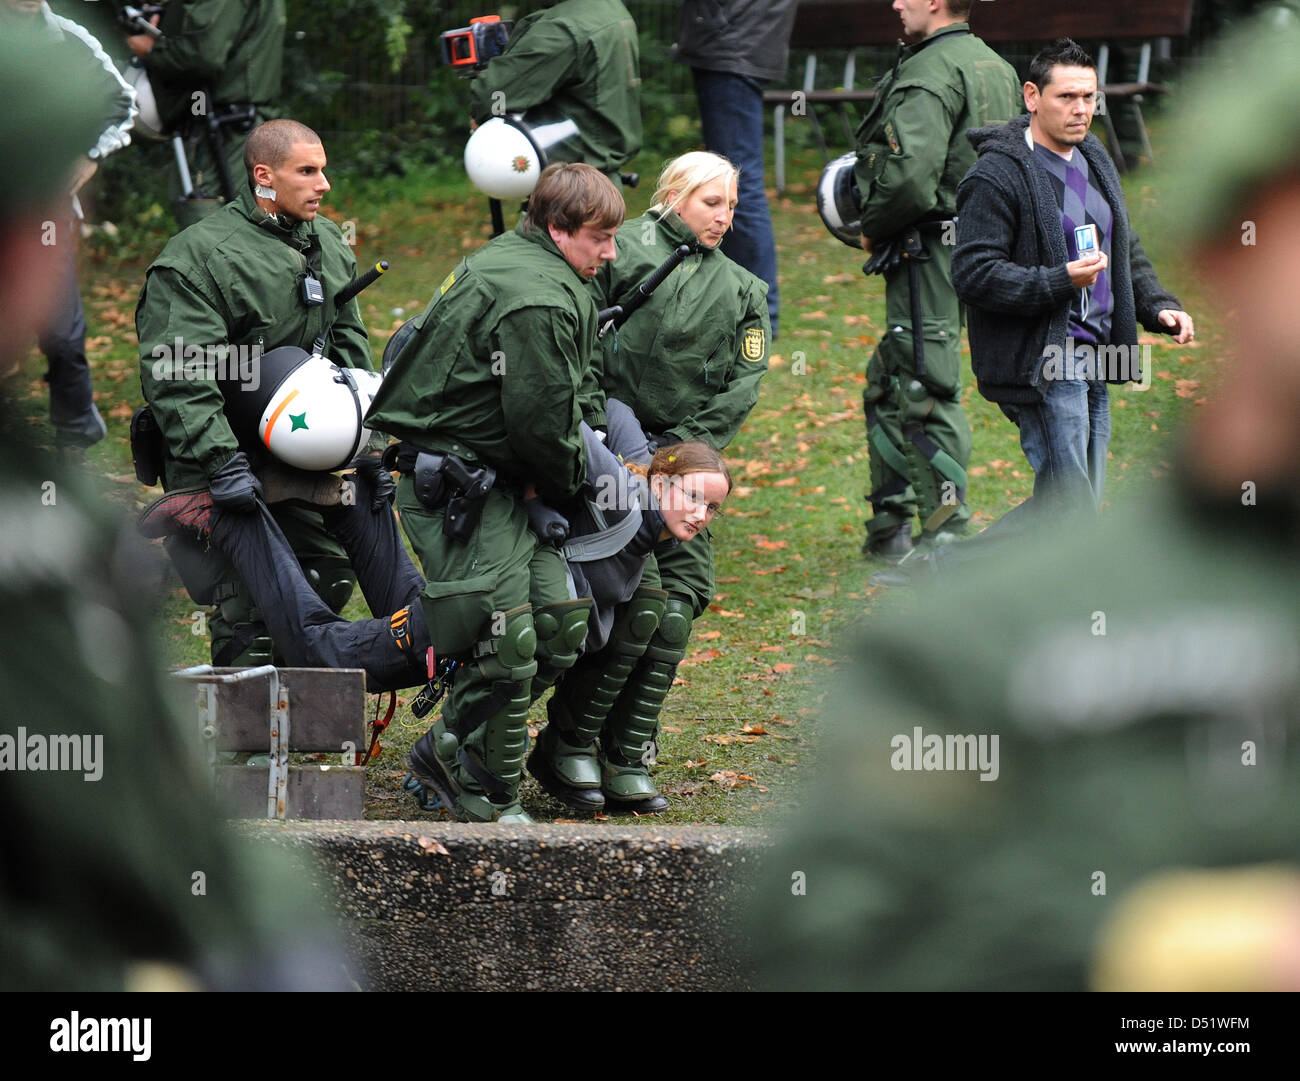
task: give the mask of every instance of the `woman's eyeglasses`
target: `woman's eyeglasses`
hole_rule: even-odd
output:
[[[712,518],[722,515],[722,509],[720,505],[715,503],[706,503],[685,490],[678,475],[668,477],[668,483],[675,483],[683,498],[688,504],[697,508],[703,508],[708,517]]]

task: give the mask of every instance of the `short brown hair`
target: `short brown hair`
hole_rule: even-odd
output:
[[[555,163],[543,170],[529,198],[527,212],[524,219],[526,229],[540,229],[551,226],[569,235],[576,234],[585,224],[600,229],[617,229],[624,221],[626,209],[621,193],[605,175],[593,167],[583,163]]]
[[[253,170],[257,164],[264,164],[277,169],[287,160],[295,144],[323,145],[319,135],[307,126],[291,119],[276,119],[265,122],[253,130],[249,136],[244,149],[244,160],[247,177],[250,188],[254,183]]]
[[[948,10],[951,15],[958,18],[965,18],[969,16],[973,5],[973,0],[946,0]]]

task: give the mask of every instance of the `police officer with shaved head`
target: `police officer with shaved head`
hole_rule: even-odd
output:
[[[163,482],[167,489],[208,486],[217,504],[251,513],[265,495],[261,477],[272,463],[270,452],[255,437],[239,436],[230,423],[216,365],[210,371],[184,363],[184,351],[248,357],[253,378],[263,356],[284,345],[310,351],[319,335],[327,334],[324,356],[343,367],[370,369],[369,342],[355,297],[338,307],[335,298],[357,276],[356,261],[338,226],[318,212],[330,189],[325,150],[317,133],[293,120],[277,119],[260,126],[248,137],[239,198],[174,237],[148,269],[136,313],[142,386],[166,446]],[[213,662],[222,666],[269,663],[274,649],[264,622],[241,580],[223,560],[178,544],[169,548],[196,603],[216,605],[210,624]],[[321,598],[337,613],[348,600],[356,579],[342,546],[325,529],[318,510],[296,501],[277,503],[272,512]],[[315,420],[304,415],[299,423],[310,426]]]

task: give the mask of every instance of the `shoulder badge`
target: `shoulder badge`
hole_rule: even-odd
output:
[[[887,121],[884,126],[884,132],[893,153],[897,154],[901,153],[901,149],[892,121]]]
[[[440,296],[445,294],[456,281],[454,269],[443,281],[440,286],[439,291]]]
[[[765,336],[761,327],[751,327],[746,329],[742,344],[742,352],[745,359],[751,361],[758,361],[763,358],[765,351]]]

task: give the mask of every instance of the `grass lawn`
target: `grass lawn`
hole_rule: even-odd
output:
[[[788,193],[773,200],[783,305],[780,334],[759,402],[727,453],[738,486],[714,532],[719,590],[708,615],[696,623],[686,660],[664,710],[657,782],[673,809],[652,821],[774,825],[797,797],[797,782],[816,767],[817,709],[854,624],[901,600],[865,583],[879,565],[860,557],[867,477],[861,397],[865,366],[885,319],[882,282],[859,273],[863,257],[829,237],[812,202],[821,159],[806,154],[790,162]],[[355,221],[359,264],[386,257],[393,269],[360,299],[377,360],[391,331],[419,310],[456,261],[488,239],[487,203],[460,174],[425,173],[392,180],[353,181],[337,174],[324,211],[336,221]],[[105,496],[131,512],[159,493],[141,488],[132,473],[127,437],[130,414],[141,401],[133,313],[144,269],[165,242],[170,219],[157,206],[82,244],[82,286],[97,399],[110,435],[89,453],[86,467],[102,475]],[[1143,239],[1166,285],[1179,295],[1198,321],[1195,348],[1173,348],[1167,338],[1151,336],[1156,378],[1146,394],[1113,387],[1109,499],[1122,500],[1144,482],[1169,472],[1178,419],[1202,401],[1215,376],[1223,319],[1194,288],[1193,267],[1178,263],[1158,237]],[[981,526],[1029,495],[1033,480],[1012,425],[969,385],[964,396],[975,435],[968,496]],[[402,705],[368,774],[368,815],[373,818],[421,817],[401,787],[405,752],[425,727]],[[160,609],[164,656],[175,665],[207,661],[207,638],[195,634],[194,606],[174,579]],[[34,441],[51,443],[42,357],[34,350],[7,387],[29,416]],[[1138,232],[1157,197],[1145,174],[1136,174],[1125,185]],[[523,803],[537,818],[563,818],[564,810],[527,779]],[[629,218],[644,211],[657,159],[637,162],[646,183],[628,194]],[[346,613],[354,619],[368,614],[358,598]]]

